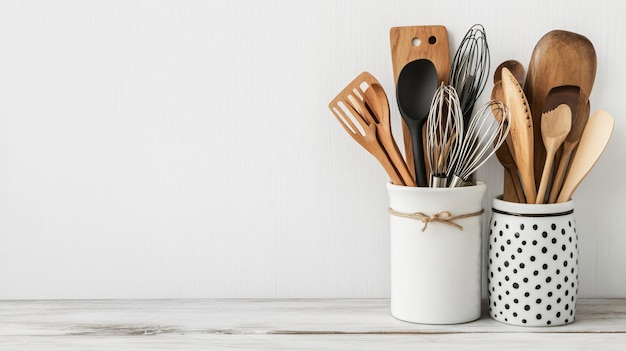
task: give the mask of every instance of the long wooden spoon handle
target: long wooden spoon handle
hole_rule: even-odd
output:
[[[406,185],[403,180],[398,171],[394,166],[382,145],[379,144],[380,148],[372,148],[369,150],[372,154],[380,163],[383,167],[391,180],[392,184],[397,185]]]
[[[400,151],[391,134],[387,134],[387,131],[383,131],[379,135],[380,141],[386,152],[388,156],[390,161],[403,181],[403,185],[415,187],[416,185],[415,180],[408,167]]]
[[[412,143],[411,134],[410,130],[406,123],[407,122],[402,121],[402,126],[403,144],[405,152],[406,158],[406,163],[412,178],[415,178],[415,169],[413,151]]]
[[[510,202],[519,202],[519,200],[516,189],[515,190],[514,178],[509,169],[505,167],[503,182],[503,200]]]
[[[518,200],[521,203],[526,203],[526,198],[521,181],[517,173],[516,173],[512,175],[514,185]]]
[[[552,172],[552,166],[554,159],[554,154],[555,153],[551,152],[546,156],[546,160],[544,166],[538,191],[537,190],[536,204],[543,204],[545,199],[545,195],[549,179]]]
[[[566,141],[563,146],[563,151],[554,177],[552,186],[549,198],[548,203],[555,203],[559,194],[561,190],[567,167],[571,160],[571,156],[574,150],[578,144],[578,141],[572,142],[568,142]]]

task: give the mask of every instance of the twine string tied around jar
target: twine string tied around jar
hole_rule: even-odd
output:
[[[437,222],[455,227],[460,230],[463,230],[464,227],[453,221],[460,219],[472,217],[482,215],[484,212],[484,208],[477,212],[458,215],[454,215],[449,211],[440,211],[430,215],[424,214],[423,212],[407,213],[399,212],[389,207],[388,212],[391,214],[400,217],[418,220],[423,222],[425,224],[421,230],[423,233],[430,222]]]

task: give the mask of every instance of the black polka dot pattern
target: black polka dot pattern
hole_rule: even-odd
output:
[[[491,219],[489,241],[489,269],[488,273],[489,313],[492,318],[504,323],[525,326],[556,326],[574,322],[576,301],[578,290],[578,238],[572,213],[555,216],[522,216],[494,211]]]

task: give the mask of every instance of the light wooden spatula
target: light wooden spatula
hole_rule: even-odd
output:
[[[524,93],[518,82],[510,71],[506,67],[502,69],[502,86],[504,94],[505,103],[509,109],[511,116],[511,127],[510,131],[511,141],[509,145],[519,171],[527,203],[535,204],[537,191],[535,183],[534,168],[534,162],[533,122],[529,106]]]
[[[595,164],[605,149],[614,128],[614,120],[610,114],[603,110],[598,110],[590,117],[581,137],[577,150],[557,201],[559,203],[569,201],[573,193]]]

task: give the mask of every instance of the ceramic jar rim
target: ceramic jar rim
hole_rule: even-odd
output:
[[[535,216],[564,215],[573,213],[574,207],[574,201],[570,200],[562,203],[544,204],[538,204],[516,203],[502,200],[502,194],[492,199],[492,211],[510,215],[525,216]]]
[[[389,182],[386,185],[389,190],[398,191],[418,193],[442,193],[459,192],[465,190],[473,190],[477,188],[486,188],[486,184],[481,181],[476,181],[476,184],[474,185],[459,187],[450,188],[448,187],[442,188],[420,187],[415,187],[400,185],[396,185]]]

